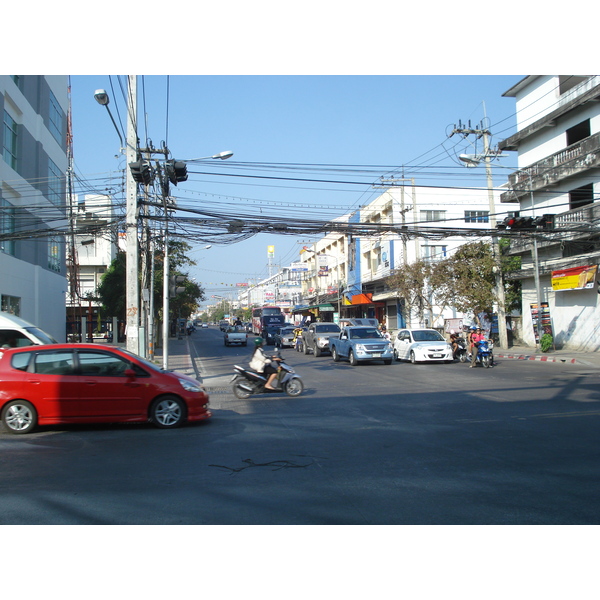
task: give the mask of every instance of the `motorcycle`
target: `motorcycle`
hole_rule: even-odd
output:
[[[240,399],[245,399],[255,394],[270,392],[272,390],[265,390],[264,387],[267,382],[267,378],[262,374],[239,365],[233,365],[236,372],[231,380],[234,395]],[[299,375],[283,359],[280,355],[277,355],[280,359],[276,381],[277,389],[274,391],[283,391],[288,395],[294,397],[298,396],[304,391],[304,385]]]
[[[453,358],[458,360],[462,363],[467,362],[467,349],[466,342],[463,338],[459,337],[455,339],[457,347],[453,354]]]
[[[490,340],[483,340],[477,343],[478,347],[478,351],[475,365],[479,364],[487,368],[493,366],[493,342]]]

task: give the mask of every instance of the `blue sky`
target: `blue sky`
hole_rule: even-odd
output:
[[[180,205],[231,211],[251,205],[263,213],[284,214],[291,220],[299,213],[326,218],[365,203],[382,192],[372,187],[378,176],[401,175],[415,177],[417,185],[462,185],[485,186],[483,169],[465,169],[458,164],[455,156],[461,152],[482,152],[481,144],[472,147],[473,138],[448,137],[454,125],[470,121],[474,127],[487,115],[493,145],[513,133],[516,121],[514,100],[501,95],[521,79],[523,75],[389,76],[212,76],[152,75],[138,77],[138,134],[143,145],[148,136],[157,148],[164,139],[174,158],[191,159],[231,149],[236,154],[228,161],[205,161],[188,169],[217,175],[190,174],[189,180],[173,190]],[[112,116],[125,127],[125,106],[121,89],[127,78],[114,76],[73,75],[71,81],[75,169],[79,177],[98,190],[110,188],[126,160],[119,153],[120,141],[105,109],[94,101],[94,90],[103,88],[110,92]],[[237,244],[217,245],[206,251],[200,243],[191,254],[199,264],[190,271],[210,293],[234,292],[236,283],[267,276],[267,245],[275,245],[275,263],[285,266],[297,259],[301,245],[311,239],[261,234]],[[225,176],[239,171],[241,163],[290,163],[345,166],[346,173],[314,170],[292,173],[269,169],[273,176],[348,182],[342,185],[232,177]],[[361,179],[349,166],[368,165],[377,173]],[[264,173],[252,164],[243,173],[256,176]],[[509,156],[502,163],[514,166],[517,157]],[[495,186],[504,182],[505,174],[495,175]],[[443,168],[454,170],[453,178],[445,177]]]

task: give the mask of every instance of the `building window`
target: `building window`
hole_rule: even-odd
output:
[[[439,221],[443,221],[445,218],[446,211],[442,210],[420,210],[420,221],[423,222]]]
[[[590,136],[591,134],[590,124],[590,120],[588,119],[566,130],[567,146],[574,144]]]
[[[57,165],[52,160],[48,159],[48,200],[56,206],[61,206],[63,203],[64,190],[63,192],[63,176]]]
[[[17,166],[17,125],[13,118],[4,110],[3,139],[3,159],[12,169],[16,170]]]
[[[51,237],[48,242],[48,268],[53,271],[59,273],[61,272],[60,253],[60,238],[56,237]]]
[[[433,246],[428,245],[422,246],[423,256],[424,260],[428,261],[432,261],[441,260],[447,257],[447,246],[443,245],[437,245]]]
[[[489,223],[489,211],[465,211],[465,223]]]
[[[61,108],[54,94],[50,90],[49,117],[49,130],[58,143],[62,145],[63,120],[63,116]]]
[[[569,192],[570,210],[574,210],[586,205],[594,203],[593,184],[589,184],[573,190]]]
[[[20,299],[21,298],[2,294],[1,297],[1,310],[8,313],[18,317],[21,313],[20,308]]]
[[[0,199],[0,235],[12,235],[15,231],[15,210],[9,202],[4,199]],[[15,252],[15,241],[8,239],[0,239],[0,250],[3,252],[14,256]]]

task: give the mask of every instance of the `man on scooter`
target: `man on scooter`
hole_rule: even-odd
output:
[[[475,332],[471,335],[472,353],[472,357],[470,367],[471,368],[475,367],[476,365],[477,356],[479,348],[478,345],[479,342],[485,340],[486,338],[482,331],[480,327],[478,327]]]

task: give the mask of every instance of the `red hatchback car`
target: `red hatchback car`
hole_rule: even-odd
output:
[[[149,361],[120,348],[96,344],[54,344],[20,348],[0,349],[0,414],[2,423],[9,432],[17,434],[29,433],[38,425],[77,423],[150,422],[161,428],[175,428],[187,421],[200,421],[213,416],[208,408],[209,397],[198,381],[181,373],[165,371]]]

